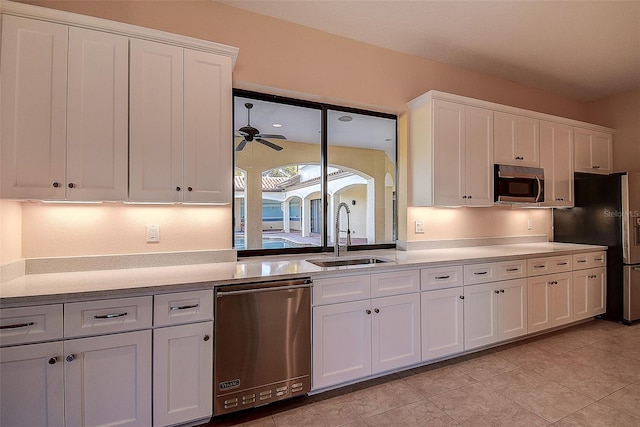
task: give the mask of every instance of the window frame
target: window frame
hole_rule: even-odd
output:
[[[321,183],[320,187],[322,211],[322,234],[320,246],[307,246],[303,247],[268,249],[264,248],[256,249],[243,249],[237,250],[238,258],[259,256],[325,253],[332,252],[335,247],[328,245],[328,225],[328,203],[327,185],[328,156],[329,144],[327,136],[328,127],[327,122],[327,114],[329,110],[396,120],[395,139],[395,187],[393,217],[394,243],[379,243],[349,246],[349,250],[396,249],[398,226],[398,132],[397,127],[398,115],[313,101],[304,100],[252,91],[234,88],[232,94],[232,104],[233,120],[235,124],[235,97],[241,97],[320,110],[321,116],[321,134],[320,151]],[[232,225],[231,229],[233,246],[235,250],[235,225],[237,220],[236,215],[236,202],[234,197],[232,201]],[[236,165],[235,146],[233,150],[233,172],[235,175]],[[232,193],[235,194],[234,180],[232,175]],[[231,135],[231,144],[235,143],[234,134]]]

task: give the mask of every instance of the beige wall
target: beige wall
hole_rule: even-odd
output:
[[[343,38],[302,26],[247,12],[207,0],[188,1],[120,0],[116,1],[28,0],[26,2],[158,29],[239,47],[240,51],[233,77],[235,87],[371,109],[399,114],[399,181],[398,185],[399,237],[406,240],[487,236],[523,235],[520,215],[504,208],[456,210],[455,220],[446,219],[450,209],[443,213],[436,209],[415,210],[427,220],[427,236],[416,236],[407,231],[406,184],[406,102],[429,90],[435,89],[579,120],[601,122],[590,115],[591,110],[583,103],[548,92]],[[21,257],[53,256],[226,248],[231,246],[231,208],[163,207],[156,213],[142,206],[57,206],[24,204],[21,215],[10,215],[23,224]],[[159,245],[144,244],[144,223],[160,222],[162,241]],[[550,210],[539,210],[535,215],[540,217],[535,226],[544,229],[550,228]],[[3,232],[1,239],[3,247],[13,248],[8,257],[15,257],[16,249],[8,234]],[[505,226],[512,216],[518,225]],[[204,212],[206,220],[198,216]]]
[[[18,202],[0,200],[0,265],[4,265],[22,259],[22,203]]]
[[[640,89],[613,96],[589,103],[589,121],[616,129],[613,145],[613,165],[615,171],[640,171]]]

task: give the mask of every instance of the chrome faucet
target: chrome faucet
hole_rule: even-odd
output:
[[[349,218],[350,210],[348,206],[345,202],[341,202],[338,206],[336,212],[335,223],[334,246],[334,256],[338,257],[340,253],[340,245],[339,241],[340,225],[339,226],[340,218],[340,210],[343,206],[345,208],[347,215],[346,245],[344,247],[344,251],[347,252],[348,251],[348,247],[351,243],[351,239],[350,234],[351,234],[350,227],[350,220]]]

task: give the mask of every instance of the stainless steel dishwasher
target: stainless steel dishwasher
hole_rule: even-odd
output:
[[[308,393],[311,385],[311,280],[307,278],[283,281],[253,283],[220,287],[215,291],[214,415],[219,415],[266,404],[279,400]]]

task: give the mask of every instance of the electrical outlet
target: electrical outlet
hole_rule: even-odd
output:
[[[160,241],[159,226],[158,224],[148,224],[146,225],[147,237],[147,242],[150,243],[156,243]]]
[[[415,233],[418,234],[424,234],[424,221],[422,220],[416,220],[415,223]]]
[[[527,230],[532,230],[533,228],[533,223],[532,219],[528,219],[527,222]]]

